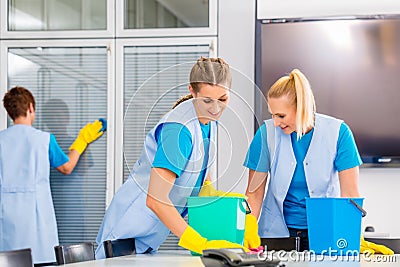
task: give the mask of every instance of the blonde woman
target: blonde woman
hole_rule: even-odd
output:
[[[215,158],[215,150],[209,146],[216,143],[216,123],[229,101],[231,82],[231,74],[229,66],[225,61],[219,58],[205,58],[201,57],[193,66],[190,75],[190,82],[189,89],[192,99],[188,98],[166,114],[146,136],[145,143],[142,154],[134,166],[127,180],[115,195],[106,213],[97,238],[98,247],[96,251],[96,258],[104,258],[105,254],[103,246],[103,241],[127,238],[135,238],[136,253],[144,253],[156,251],[171,231],[180,239],[179,245],[192,251],[199,253],[208,248],[241,247],[240,245],[223,240],[208,240],[199,234],[185,222],[183,218],[187,211],[186,201],[188,196],[197,196],[204,181],[210,179],[209,167]]]
[[[295,69],[287,76],[281,77],[272,86],[268,92],[267,97],[269,111],[272,115],[272,119],[266,120],[257,131],[249,148],[244,165],[249,169],[249,179],[246,193],[254,215],[259,219],[259,231],[260,237],[277,237],[300,236],[300,249],[305,251],[309,249],[305,201],[305,197],[359,197],[358,179],[359,175],[359,167],[362,163],[354,138],[350,129],[343,121],[332,117],[316,113],[314,96],[307,78],[301,71]],[[269,180],[268,190],[264,200],[264,194],[268,176]]]

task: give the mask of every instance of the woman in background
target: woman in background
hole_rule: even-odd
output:
[[[65,154],[58,144],[54,135],[37,129],[32,126],[36,116],[36,106],[34,97],[30,91],[23,87],[18,86],[10,89],[3,98],[3,103],[8,115],[13,121],[13,125],[0,132],[0,251],[15,250],[23,248],[32,248],[33,263],[46,263],[55,261],[54,246],[59,245],[57,226],[50,187],[50,167],[54,168],[60,173],[69,174],[74,170],[82,154],[90,143],[101,137],[106,129],[106,121],[101,119],[88,124],[81,129],[78,136],[69,148],[69,155]]]

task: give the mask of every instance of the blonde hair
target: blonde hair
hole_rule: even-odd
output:
[[[204,83],[212,85],[218,85],[223,87],[227,89],[231,89],[232,78],[230,68],[228,64],[221,58],[212,58],[200,57],[192,68],[190,74],[190,84],[195,92],[198,93],[199,89],[199,84]]]
[[[310,127],[314,127],[314,114],[316,110],[315,99],[308,80],[304,74],[298,69],[293,69],[288,76],[284,76],[277,80],[271,87],[267,94],[267,98],[279,98],[285,95],[293,105],[296,105],[296,126],[297,138],[300,139],[306,132]]]

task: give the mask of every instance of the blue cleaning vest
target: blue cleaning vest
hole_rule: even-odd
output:
[[[271,162],[269,173],[269,182],[266,196],[263,202],[259,222],[259,233],[260,237],[286,237],[290,235],[284,219],[283,210],[283,203],[289,188],[297,162],[292,147],[290,135],[284,133],[280,127],[275,127],[272,119],[266,121],[268,149],[270,154]],[[340,187],[338,173],[334,166],[337,150],[337,143],[339,135],[340,126],[343,121],[332,117],[316,113],[314,131],[312,139],[306,156],[303,162],[306,180],[310,197],[340,197]]]
[[[145,253],[149,248],[156,250],[162,244],[169,234],[169,230],[151,210],[146,205],[146,201],[152,164],[157,148],[157,143],[155,137],[156,130],[161,124],[169,122],[180,123],[187,127],[191,134],[193,149],[187,165],[181,176],[176,179],[171,191],[169,195],[170,199],[180,214],[183,213],[187,205],[187,197],[191,195],[202,168],[204,156],[204,148],[202,134],[199,121],[193,104],[193,100],[187,100],[166,114],[148,134],[145,138],[145,144],[140,157],[134,166],[128,178],[114,196],[111,203],[106,212],[96,240],[98,245],[96,252],[96,259],[105,258],[103,245],[103,241],[125,238],[135,238],[136,249],[137,253]],[[216,151],[216,122],[210,121],[210,141],[209,158],[205,177],[210,172],[211,177],[215,177]],[[199,193],[193,192],[193,196]]]
[[[13,250],[25,248],[32,248],[32,256],[35,263],[55,261],[54,250],[54,246],[58,244],[57,226],[50,189],[49,176],[50,165],[49,160],[49,148],[50,134],[26,125],[14,125],[0,132],[0,251]]]

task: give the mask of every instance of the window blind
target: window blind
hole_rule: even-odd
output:
[[[8,53],[8,76],[10,88],[17,85],[26,87],[34,94],[36,102],[36,119],[33,126],[39,129],[53,133],[64,152],[68,154],[68,149],[76,137],[82,127],[98,118],[107,118],[107,47],[68,47],[60,48],[42,47],[40,48],[9,48]],[[66,176],[52,169],[50,179],[52,194],[57,221],[60,244],[69,244],[95,240],[105,210],[106,172],[106,154],[107,134],[104,134],[101,138],[89,145],[87,149],[82,155],[77,166],[71,175]]]
[[[189,93],[188,85],[190,70],[197,59],[201,56],[209,56],[209,45],[180,45],[178,46],[128,46],[124,48],[124,107],[125,111],[124,118],[124,181],[128,177],[129,171],[139,157],[143,148],[144,140],[146,135],[157,123],[162,116],[171,109],[174,103],[181,97]],[[174,235],[170,234],[168,238],[160,248],[160,250],[179,249],[178,240]]]

